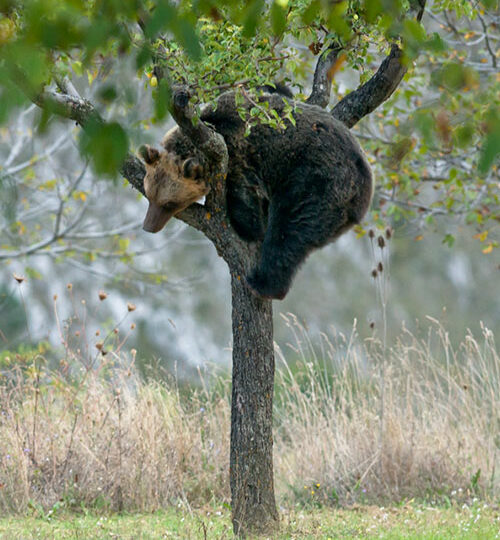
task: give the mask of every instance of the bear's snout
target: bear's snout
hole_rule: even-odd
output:
[[[143,231],[154,233],[161,231],[178,209],[167,206],[161,206],[149,201],[149,205],[143,224]]]

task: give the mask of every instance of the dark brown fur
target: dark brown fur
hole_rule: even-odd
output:
[[[245,124],[239,116],[233,92],[220,96],[216,108],[207,108],[202,114],[202,120],[211,124],[225,139],[229,155],[229,166],[226,184],[228,213],[232,224],[238,234],[247,241],[262,241],[260,263],[247,277],[247,282],[257,294],[271,298],[283,298],[289,289],[295,272],[310,252],[332,241],[362,219],[371,201],[373,180],[370,168],[359,145],[346,127],[318,106],[297,103],[294,114],[295,126],[290,123],[284,131],[262,124],[253,127],[249,136],[245,137]],[[184,208],[206,193],[209,179],[202,180],[206,168],[191,142],[176,128],[168,133],[163,142],[164,149],[152,164],[147,164],[146,193],[149,199],[160,205],[177,204],[176,208]],[[197,160],[201,169],[197,180],[189,180],[183,176],[180,164],[185,162],[190,156]],[[266,94],[260,100],[265,101],[281,115],[286,111],[283,97],[277,94]],[[243,106],[248,110],[253,106],[249,101]]]

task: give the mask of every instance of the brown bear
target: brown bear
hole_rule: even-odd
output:
[[[245,279],[253,291],[266,298],[282,299],[288,291],[297,269],[311,251],[329,243],[362,219],[370,204],[373,190],[373,177],[364,153],[345,125],[319,106],[293,102],[279,93],[267,93],[256,98],[283,118],[293,108],[293,122],[286,120],[287,128],[279,130],[262,123],[253,126],[249,134],[245,132],[246,124],[241,117],[242,108],[248,112],[255,104],[254,99],[237,106],[234,92],[221,95],[215,107],[208,107],[201,113],[201,120],[209,124],[224,138],[229,154],[228,172],[225,185],[228,214],[231,224],[240,237],[247,241],[262,241],[260,262]],[[164,137],[162,152],[146,146],[140,151],[146,163],[145,189],[150,205],[144,225],[145,230],[155,232],[161,229],[168,219],[206,194],[209,188],[210,164],[178,127],[174,128]]]
[[[144,187],[146,196],[149,202],[149,206],[143,225],[145,231],[154,233],[160,231],[168,221],[172,217],[206,195],[209,191],[209,184],[203,177],[203,168],[198,160],[192,157],[183,158],[177,154],[165,151],[160,152],[154,148],[145,145],[140,148],[141,155],[146,165],[146,174],[144,178]],[[168,134],[164,139],[163,145],[167,145]],[[174,128],[172,135],[175,137],[178,128]]]

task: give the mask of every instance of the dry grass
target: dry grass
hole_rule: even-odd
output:
[[[308,503],[396,500],[413,497],[446,498],[500,495],[499,457],[500,361],[491,331],[484,329],[480,340],[469,335],[456,351],[451,346],[445,330],[433,320],[424,339],[418,339],[404,329],[395,344],[386,350],[376,339],[363,342],[355,335],[322,335],[313,346],[308,333],[292,315],[285,318],[295,337],[290,355],[278,350],[275,423],[275,472],[280,499]],[[123,341],[117,346],[106,344],[107,354],[89,359],[89,353],[71,349],[66,340],[65,358],[56,369],[48,367],[43,354],[33,353],[0,364],[0,514],[25,512],[30,506],[45,512],[58,505],[149,511],[173,504],[199,505],[229,500],[228,473],[230,394],[227,376],[202,379],[201,387],[181,392],[175,382],[142,381],[133,369],[134,354],[123,353]]]
[[[433,319],[424,339],[419,340],[404,328],[393,347],[387,350],[376,339],[360,345],[354,330],[351,336],[322,334],[319,346],[313,346],[305,329],[292,315],[285,320],[293,330],[300,360],[294,369],[290,368],[282,352],[278,351],[282,366],[278,371],[278,387],[284,390],[277,394],[281,402],[277,408],[276,465],[282,493],[292,486],[295,498],[302,492],[302,499],[348,502],[357,500],[374,501],[421,497],[445,499],[469,495],[498,495],[500,491],[500,361],[491,331],[484,327],[481,341],[468,334],[458,350],[454,350],[443,327]]]

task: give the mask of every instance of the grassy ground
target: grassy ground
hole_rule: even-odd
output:
[[[440,508],[408,504],[400,507],[389,507],[361,506],[337,510],[318,508],[288,511],[281,510],[281,532],[274,539],[326,540],[331,539],[412,539],[487,540],[500,539],[500,508],[476,502],[471,506]],[[222,509],[198,510],[191,513],[181,508],[147,514],[97,516],[90,514],[63,514],[41,518],[12,518],[0,519],[0,539],[99,539],[103,538],[126,539],[209,539],[220,540],[232,538],[229,510]]]

